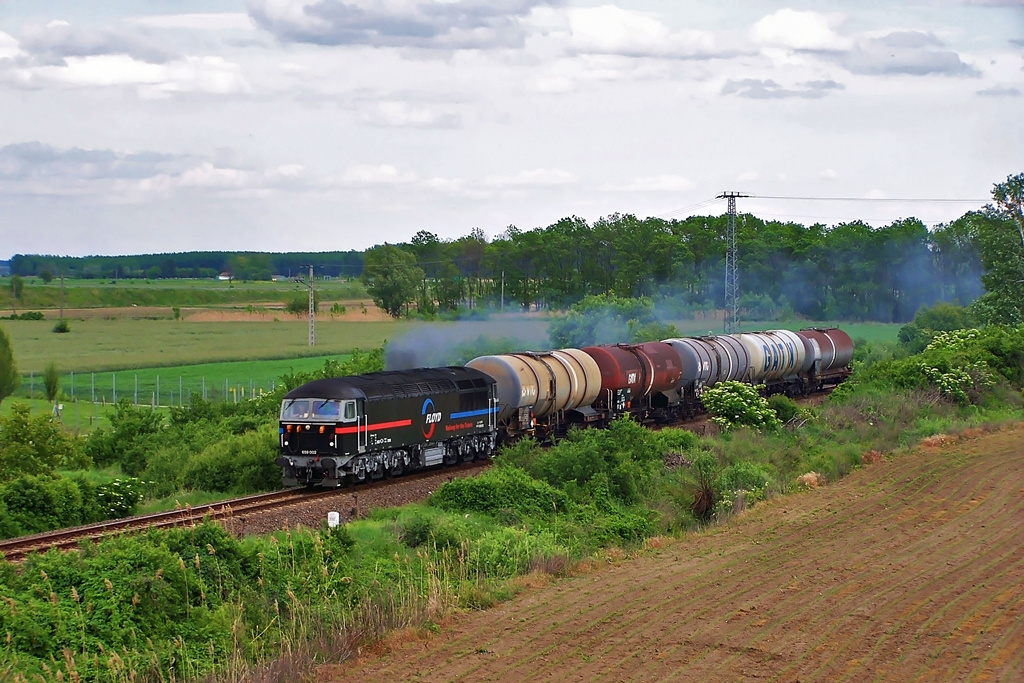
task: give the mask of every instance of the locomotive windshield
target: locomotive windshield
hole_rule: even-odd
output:
[[[355,419],[355,403],[351,401],[341,401],[330,399],[291,399],[283,402],[281,412],[281,419],[286,421],[305,420],[318,420],[337,421],[342,419],[342,403],[344,403],[345,420]]]

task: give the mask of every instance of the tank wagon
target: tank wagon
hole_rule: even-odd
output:
[[[849,375],[854,346],[848,334],[836,328],[810,328],[795,332],[780,330],[702,337],[668,339],[661,342],[593,346],[577,349],[482,356],[469,361],[465,367],[427,368],[318,380],[293,389],[283,400],[280,419],[280,456],[276,462],[282,467],[284,484],[330,486],[400,474],[406,471],[489,456],[498,444],[526,437],[547,441],[574,427],[602,427],[621,415],[629,415],[641,423],[662,424],[704,412],[700,399],[704,390],[726,380],[763,385],[765,394],[805,395],[840,383]]]

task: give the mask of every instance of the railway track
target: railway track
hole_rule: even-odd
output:
[[[84,541],[94,541],[105,536],[151,529],[194,525],[205,518],[216,519],[238,517],[255,513],[268,512],[325,498],[373,490],[382,486],[401,486],[424,478],[449,475],[454,472],[489,467],[490,461],[484,460],[441,469],[409,474],[395,480],[379,480],[352,488],[314,490],[292,489],[248,496],[193,507],[188,506],[170,511],[129,517],[0,541],[0,552],[9,561],[18,562],[32,552],[44,552],[50,549],[75,549]]]

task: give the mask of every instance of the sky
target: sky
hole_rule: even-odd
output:
[[[1024,0],[806,1],[618,0],[611,2],[502,0],[0,0],[0,260],[17,253],[84,255],[212,250],[335,251],[406,241],[422,229],[451,240],[480,227],[492,239],[512,224],[525,231],[574,215],[591,221],[615,213],[672,218],[723,213],[722,192],[742,192],[737,208],[766,219],[833,225],[859,219],[878,226],[913,215],[933,227],[983,205],[995,183],[1024,170]]]

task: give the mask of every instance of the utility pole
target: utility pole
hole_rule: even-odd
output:
[[[313,264],[308,265],[308,294],[309,332],[308,341],[310,347],[315,346],[315,306],[313,280]]]
[[[727,241],[725,279],[725,305],[724,328],[725,333],[730,334],[738,331],[739,319],[738,294],[738,251],[736,237],[736,199],[750,196],[736,192],[725,192],[716,198],[727,200]]]

